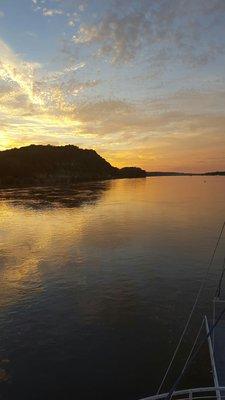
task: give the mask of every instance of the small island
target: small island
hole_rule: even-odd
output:
[[[76,146],[70,145],[61,146],[43,145],[31,145],[29,146],[0,151],[0,186],[23,185],[31,185],[35,186],[42,185],[72,184],[78,182],[122,178],[132,178],[147,177],[146,171],[137,167],[127,167],[119,169],[113,166],[98,154],[95,150],[89,149],[82,149]]]

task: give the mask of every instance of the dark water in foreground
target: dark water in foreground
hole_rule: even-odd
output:
[[[137,399],[146,395],[154,394],[174,348],[193,302],[225,216],[225,177],[172,177],[112,181],[81,185],[78,189],[27,189],[0,191],[0,399],[98,399]],[[173,381],[184,362],[187,350],[200,323],[200,314],[211,309],[210,299],[215,289],[224,254],[225,238],[217,254],[207,287],[203,295],[187,339],[180,353],[169,381]],[[201,386],[211,384],[210,368],[206,346],[203,350],[181,386]]]

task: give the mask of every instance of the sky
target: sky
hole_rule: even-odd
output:
[[[225,170],[225,0],[0,0],[0,150],[32,144],[47,144],[58,145],[73,144],[85,148],[93,148],[115,166],[139,166],[150,171],[191,171],[195,172]]]

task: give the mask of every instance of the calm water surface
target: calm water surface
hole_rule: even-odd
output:
[[[225,217],[225,177],[170,177],[111,181],[80,185],[76,188],[56,189],[47,188],[4,190],[0,192],[0,399],[43,399],[136,399],[155,392],[184,325]],[[187,351],[200,322],[200,314],[211,309],[210,299],[215,289],[224,254],[225,244],[224,238],[217,254],[207,287],[204,292],[191,328],[166,386],[172,383],[184,362]],[[207,349],[205,346],[182,385],[202,386],[212,383]]]

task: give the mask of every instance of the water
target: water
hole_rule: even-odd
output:
[[[56,189],[49,188],[0,190],[0,370],[0,398],[8,400],[15,399],[113,399],[137,399],[146,395],[154,394],[184,325],[225,217],[225,177],[163,177],[157,178],[109,181],[82,185],[76,188]],[[200,314],[211,310],[211,297],[215,289],[224,254],[225,244],[224,238],[220,245],[208,283],[202,297],[190,330],[167,383],[167,387],[172,383],[184,362],[186,355],[201,320]],[[199,386],[212,384],[207,348],[205,345],[181,386]]]

